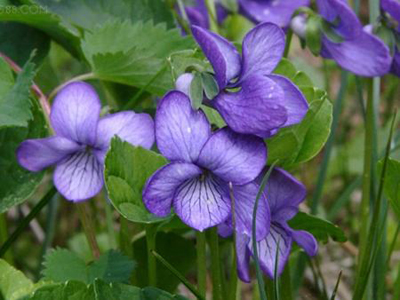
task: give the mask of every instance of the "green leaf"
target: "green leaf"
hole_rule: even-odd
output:
[[[45,258],[43,274],[45,278],[54,282],[78,281],[88,284],[93,283],[96,279],[100,279],[107,283],[116,282],[127,283],[131,275],[135,265],[133,261],[126,257],[116,250],[111,250],[101,255],[99,259],[88,265],[75,253],[66,249],[58,248],[48,253]]]
[[[28,61],[21,72],[19,73],[15,83],[11,90],[4,95],[0,95],[0,129],[6,127],[14,126],[23,127],[28,127],[28,121],[32,119],[30,95],[30,91],[33,78],[35,74],[35,66],[32,62]]]
[[[10,22],[0,23],[0,51],[6,55],[19,65],[22,66],[28,61],[33,51],[36,50],[33,60],[35,64],[39,65],[47,55],[50,49],[50,39],[48,35],[39,30],[23,24]]]
[[[164,24],[154,25],[150,22],[144,23],[138,22],[134,24],[127,22],[108,22],[104,26],[96,28],[92,33],[87,33],[82,44],[83,51],[92,68],[92,72],[100,79],[129,85],[142,88],[151,93],[161,96],[169,90],[174,88],[174,81],[167,67],[167,58],[171,56],[173,52],[184,50],[193,47],[193,41],[188,37],[182,37],[178,29],[171,30],[167,30]],[[158,73],[165,68],[165,71]]]
[[[400,161],[390,158],[388,158],[386,173],[386,176],[384,184],[384,191],[385,195],[389,200],[389,202],[393,210],[400,220]],[[379,173],[381,173],[383,164],[383,159],[378,164]]]
[[[146,181],[154,172],[167,163],[167,160],[162,156],[152,151],[139,147],[135,147],[128,143],[122,141],[116,136],[111,142],[111,147],[106,157],[105,164],[105,178],[106,186],[110,200],[114,206],[122,216],[133,222],[146,223],[158,222],[164,220],[153,215],[146,209],[142,201],[142,191]]]
[[[288,59],[284,58],[282,58],[282,59],[277,66],[273,72],[273,73],[282,75],[291,79],[292,79],[296,76],[297,72],[297,71],[294,65]]]
[[[186,276],[196,262],[196,251],[195,246],[191,241],[186,239],[179,235],[172,233],[158,232],[156,238],[156,252],[160,254],[166,260],[177,269],[180,274]],[[134,242],[133,246],[135,250],[134,253],[134,258],[137,263],[136,273],[141,275],[136,277],[138,286],[144,287],[148,285],[147,249],[145,237],[144,237]],[[180,281],[177,277],[173,276],[170,271],[164,265],[157,261],[157,286],[160,288],[169,292],[174,292]],[[172,244],[175,247],[171,247]]]
[[[332,121],[332,105],[326,96],[326,92],[313,88],[302,88],[303,92],[310,102],[308,111],[301,123],[290,127],[281,129],[275,136],[267,140],[269,152],[269,161],[272,162],[279,159],[279,165],[285,168],[292,168],[300,163],[305,162],[313,158],[321,149],[325,143],[330,133],[330,125]]]
[[[0,299],[9,300],[16,300],[28,293],[34,286],[32,282],[21,272],[15,269],[11,266],[4,260],[0,259]]]
[[[0,99],[9,92],[14,84],[14,79],[13,74],[11,69],[4,59],[0,57]]]
[[[177,78],[184,73],[191,72],[194,70],[201,71],[212,71],[211,65],[209,63],[205,58],[201,51],[196,50],[184,50],[172,53],[168,59],[170,71],[174,82]]]
[[[321,26],[322,31],[327,37],[330,40],[335,43],[341,43],[344,41],[343,37],[338,34],[332,27],[332,25],[328,22],[324,20],[322,20],[322,28]]]
[[[345,242],[347,239],[344,233],[340,228],[328,221],[302,212],[299,212],[295,217],[288,222],[289,226],[295,230],[304,230],[310,232],[316,239],[325,243],[328,242],[328,238],[331,237],[334,241],[341,242]]]
[[[316,15],[310,15],[307,21],[306,29],[306,33],[305,37],[306,43],[311,52],[316,56],[318,56],[320,52],[321,48],[321,34],[322,20],[320,16]]]
[[[21,203],[27,199],[35,190],[43,178],[43,172],[35,173],[23,169],[17,162],[15,152],[20,143],[26,139],[33,138],[42,138],[46,136],[48,131],[46,126],[46,122],[43,114],[37,102],[33,100],[33,105],[32,110],[33,118],[29,123],[28,128],[23,128],[13,127],[0,129],[0,214],[11,207]]]
[[[203,98],[203,94],[202,77],[200,73],[196,71],[193,80],[191,81],[189,95],[190,93],[191,106],[192,104],[193,109],[198,110],[202,104]]]
[[[202,72],[201,74],[202,84],[206,97],[211,100],[218,95],[219,91],[219,89],[218,85],[216,81],[212,75],[206,72]]]
[[[155,24],[160,23],[165,23],[170,27],[174,27],[174,20],[171,11],[167,6],[165,1],[159,0],[137,0],[133,1],[127,0],[115,0],[111,1],[107,0],[37,0],[36,2],[47,8],[52,12],[60,16],[65,20],[81,28],[91,30],[97,26],[102,25],[107,21],[112,20],[129,20],[133,23],[139,21],[147,21],[152,20]]]
[[[80,32],[67,23],[65,22],[58,16],[49,12],[47,9],[35,4],[30,4],[31,1],[25,1],[29,3],[21,6],[7,6],[7,9],[0,10],[0,21],[11,21],[25,24],[42,31],[45,33],[76,57],[81,57],[80,42]]]
[[[206,115],[209,122],[219,128],[226,126],[226,123],[218,112],[218,111],[214,109],[204,105],[202,105],[201,108]]]

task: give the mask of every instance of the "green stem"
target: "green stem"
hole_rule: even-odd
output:
[[[7,240],[8,236],[8,231],[6,219],[6,213],[1,213],[0,216],[0,243],[1,245]],[[4,256],[4,258],[8,263],[12,264],[13,262],[13,258],[12,253],[11,251],[7,251]]]
[[[390,263],[392,254],[396,245],[397,239],[400,233],[400,222],[399,222],[394,236],[392,242],[391,242],[387,257],[386,265],[389,270],[390,267]]]
[[[283,57],[286,58],[287,58],[289,53],[292,39],[293,33],[293,32],[289,27],[286,37],[286,42],[285,46],[284,53]]]
[[[210,30],[217,33],[219,32],[219,28],[216,15],[216,11],[215,4],[214,0],[205,0],[205,2],[207,9],[209,17]]]
[[[25,218],[21,221],[16,229],[0,248],[0,257],[4,256],[4,255],[11,246],[13,243],[26,228],[29,224],[48,203],[56,193],[56,190],[53,186],[42,199],[36,205]]]
[[[236,300],[237,296],[238,286],[237,264],[236,259],[236,248],[234,244],[232,247],[232,262],[229,283],[229,295],[228,299],[232,300]]]
[[[281,275],[280,285],[280,289],[281,299],[284,300],[291,300],[293,299],[292,290],[292,286],[290,270],[290,261],[288,261]]]
[[[79,215],[81,223],[89,245],[91,249],[92,253],[94,259],[98,259],[100,256],[100,251],[96,238],[96,232],[91,218],[88,211],[88,203],[86,202],[83,202],[75,204],[78,210]]]
[[[220,264],[219,245],[219,241],[218,237],[217,228],[213,227],[207,231],[211,257],[211,271],[213,287],[213,300],[224,300],[222,287],[221,270]]]
[[[205,298],[206,292],[206,278],[207,274],[206,263],[206,237],[204,232],[202,232],[196,231],[196,237],[197,245],[196,243],[197,255],[197,272],[198,290],[201,296]]]
[[[149,286],[151,286],[155,287],[157,283],[157,270],[156,259],[153,254],[152,256],[152,251],[156,251],[156,241],[157,225],[151,224],[146,226],[146,240],[148,255],[148,280]]]
[[[59,91],[67,85],[73,82],[80,81],[82,81],[90,79],[95,79],[96,77],[94,73],[89,73],[85,74],[79,75],[69,80],[58,86],[54,89],[52,91],[49,95],[47,99],[50,101]]]
[[[315,191],[311,203],[311,213],[314,214],[317,212],[318,205],[321,198],[329,164],[331,154],[334,143],[336,133],[339,123],[340,116],[342,109],[343,100],[347,89],[348,81],[348,71],[342,71],[341,84],[339,92],[336,100],[334,103],[333,113],[333,117],[330,134],[328,140],[326,144],[321,167],[318,178]]]
[[[106,216],[107,230],[109,243],[110,247],[111,248],[115,249],[116,247],[116,239],[114,227],[113,218],[113,211],[112,211],[110,203],[108,202],[106,197],[103,197],[104,201],[105,212]]]

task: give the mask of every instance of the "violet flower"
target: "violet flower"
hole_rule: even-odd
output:
[[[322,39],[321,56],[328,59],[333,59],[343,68],[355,74],[368,77],[381,76],[387,73],[390,67],[391,59],[388,47],[379,39],[365,30],[356,15],[345,0],[317,0],[317,4],[319,13],[330,25],[334,32],[344,40],[341,42],[332,41],[327,35],[322,34]],[[305,23],[298,20],[305,17],[300,15],[294,18],[292,24],[292,28],[296,34],[304,38],[305,34]]]
[[[394,31],[396,41],[394,42],[393,61],[392,59],[391,70],[389,71],[399,77],[400,77],[400,49],[398,45],[400,44],[400,2],[396,0],[381,0],[381,7],[383,11],[384,11],[392,17],[397,24],[397,29],[394,25],[392,29]]]
[[[308,104],[300,90],[288,79],[283,76],[271,74],[282,58],[285,45],[285,34],[277,25],[270,23],[262,23],[257,26],[247,33],[242,43],[242,58],[238,53],[234,45],[219,35],[197,26],[192,26],[193,35],[213,67],[216,81],[220,91],[218,95],[207,103],[217,110],[231,129],[239,133],[252,134],[261,137],[268,137],[274,134],[281,128],[301,122],[308,109]],[[184,80],[179,77],[177,87],[182,91],[187,93],[192,77],[183,73]]]
[[[160,102],[157,109],[155,121],[155,132],[157,145],[161,153],[171,162],[155,172],[149,179],[143,192],[143,201],[148,210],[157,216],[164,217],[170,214],[172,206],[175,212],[184,223],[197,230],[202,231],[207,228],[220,224],[227,219],[231,211],[231,202],[228,185],[229,181],[235,185],[244,185],[254,180],[262,170],[266,162],[266,147],[262,139],[254,136],[241,135],[232,131],[227,127],[212,133],[210,124],[202,110],[193,110],[189,99],[184,93],[177,91],[170,91]],[[253,188],[237,186],[236,191],[237,199],[236,212],[241,216],[238,226],[244,233],[251,229],[253,195],[250,194],[257,191]],[[260,223],[260,237],[267,232],[263,229],[269,221],[269,213],[267,205],[263,205],[257,218]]]
[[[185,6],[185,11],[189,20],[190,25],[195,25],[204,28],[209,29],[210,26],[209,21],[209,16],[207,8],[204,0],[196,0],[194,6]],[[227,16],[228,13],[220,3],[216,3],[216,12],[217,21],[220,25]]]
[[[287,221],[294,217],[298,211],[299,204],[304,200],[306,193],[304,185],[287,172],[279,168],[275,168],[272,172],[267,182],[263,196],[259,202],[267,201],[270,207],[271,221],[269,233],[265,238],[258,242],[258,252],[260,267],[270,278],[274,278],[276,255],[279,242],[279,251],[277,269],[277,275],[281,274],[289,257],[293,240],[310,256],[314,256],[317,252],[318,248],[317,240],[309,233],[301,230],[293,230],[288,226]],[[250,256],[253,255],[253,248],[251,235],[239,233],[236,233],[236,247],[238,275],[241,280],[246,282],[250,282],[249,268]],[[219,226],[219,234],[226,237],[232,234],[232,229],[225,224]],[[256,182],[259,184],[264,174],[259,176]]]
[[[54,173],[54,183],[58,191],[67,199],[73,201],[81,201],[95,196],[101,189],[103,185],[103,169],[104,159],[112,137],[116,135],[134,145],[139,145],[146,148],[150,148],[154,142],[154,124],[150,116],[146,114],[136,114],[131,111],[116,113],[100,118],[101,103],[95,91],[90,85],[83,82],[75,82],[67,85],[57,95],[52,106],[50,117],[51,124],[56,136],[40,139],[30,139],[22,142],[17,151],[18,164],[31,171],[38,172],[52,165],[56,165]]]
[[[300,7],[309,6],[311,0],[238,0],[240,8],[241,13],[255,23],[270,22],[275,24],[283,28],[289,26],[291,18],[295,11]]]

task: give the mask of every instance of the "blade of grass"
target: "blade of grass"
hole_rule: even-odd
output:
[[[282,300],[291,300],[293,299],[292,290],[292,285],[290,269],[290,260],[288,260],[281,276],[280,283],[280,295]]]
[[[391,258],[393,252],[396,245],[397,239],[399,235],[400,231],[400,221],[397,226],[397,228],[395,234],[391,243],[389,249],[387,257],[386,265],[389,270]]]
[[[338,278],[336,282],[336,284],[331,296],[330,300],[335,300],[337,292],[340,282],[342,274],[342,269],[339,273]]]
[[[207,261],[206,260],[206,240],[205,233],[203,232],[196,231],[196,239],[197,261],[197,278],[198,288],[199,292],[202,297],[205,297],[206,293],[206,278],[207,274],[206,265]]]
[[[362,299],[363,296],[368,283],[370,266],[374,263],[374,259],[370,257],[371,253],[375,252],[374,250],[377,246],[375,242],[379,233],[379,228],[384,228],[384,224],[385,218],[380,222],[381,216],[381,210],[386,210],[384,206],[382,209],[383,188],[385,180],[387,164],[390,152],[391,145],[394,129],[395,122],[397,114],[397,111],[393,117],[385,154],[380,181],[377,198],[375,203],[372,220],[370,224],[369,228],[367,228],[368,232],[367,239],[363,253],[361,255],[361,259],[356,278],[355,289],[353,299]],[[381,241],[383,238],[381,235]]]
[[[196,288],[195,286],[190,283],[187,279],[166,260],[159,254],[155,251],[154,250],[150,250],[151,254],[161,263],[175,276],[193,293],[193,295],[197,297],[197,299],[204,300],[206,299],[204,298]]]
[[[146,233],[146,242],[148,254],[148,282],[150,286],[156,287],[157,281],[157,273],[155,256],[152,255],[152,250],[153,252],[156,248],[156,243],[157,225],[155,224],[148,224],[145,229]]]
[[[21,221],[20,221],[18,226],[16,229],[5,242],[1,247],[0,250],[0,257],[2,257],[12,245],[15,241],[26,228],[29,224],[49,202],[57,192],[55,188],[56,187],[52,187],[46,194],[35,206],[25,218]]]
[[[260,187],[256,196],[253,212],[252,229],[252,237],[253,257],[255,262],[256,270],[257,281],[261,300],[267,300],[267,298],[264,286],[264,282],[259,262],[258,253],[256,234],[256,219],[259,200],[265,188],[267,182],[271,173],[275,166],[278,161],[275,161],[270,167],[262,180]]]
[[[279,237],[277,244],[277,248],[275,257],[274,274],[274,296],[275,300],[280,300],[280,296],[279,281],[278,271],[279,253],[280,239]]]
[[[223,295],[221,267],[220,264],[220,257],[219,242],[217,228],[213,227],[207,231],[208,237],[208,241],[210,250],[211,258],[211,271],[213,287],[213,300],[222,300],[224,299]]]

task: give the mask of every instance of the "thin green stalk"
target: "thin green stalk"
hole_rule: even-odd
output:
[[[286,35],[286,42],[285,46],[284,53],[283,57],[287,58],[289,53],[292,39],[293,35],[293,31],[289,28]]]
[[[157,225],[151,224],[150,224],[146,226],[146,240],[148,255],[148,282],[150,286],[154,286],[155,287],[157,283],[157,272],[156,259],[154,255],[152,255],[152,251],[156,251],[156,241]]]
[[[355,289],[353,300],[362,299],[368,282],[370,271],[375,261],[376,254],[381,246],[381,242],[377,243],[376,242],[378,238],[382,241],[384,239],[381,231],[384,230],[386,218],[379,220],[382,218],[381,211],[383,211],[383,216],[386,216],[386,207],[382,206],[383,198],[383,188],[386,177],[387,162],[389,157],[394,128],[396,117],[396,112],[393,118],[385,155],[384,159],[377,197],[374,207],[373,212],[372,220],[367,232],[368,233],[366,243],[364,246],[362,254],[360,254],[361,259],[356,278]],[[371,253],[375,254],[371,259]]]
[[[177,270],[167,261],[159,254],[155,251],[151,249],[151,254],[161,263],[174,275],[197,297],[197,299],[201,300],[205,300],[205,297],[196,289],[194,285],[193,285]]]
[[[205,0],[205,2],[207,9],[209,17],[210,30],[217,33],[219,32],[219,28],[217,19],[215,3],[214,0]]]
[[[274,281],[267,276],[264,276],[265,286],[265,291],[268,299],[274,299],[275,295],[274,294]]]
[[[207,272],[206,265],[207,261],[206,260],[206,240],[205,233],[203,232],[196,231],[196,238],[197,260],[197,272],[198,290],[201,296],[205,298],[206,292],[206,280]]]
[[[49,94],[48,99],[49,101],[63,88],[67,85],[73,82],[80,81],[88,80],[91,79],[95,79],[97,78],[95,74],[93,73],[89,73],[85,74],[79,75],[67,81],[53,89],[51,93]]]
[[[232,250],[232,262],[229,282],[229,292],[228,299],[232,300],[236,300],[237,296],[238,288],[238,279],[237,270],[236,253],[236,249],[235,245],[233,245]]]
[[[278,161],[275,161],[270,167],[261,182],[260,187],[256,196],[253,212],[252,229],[252,239],[253,257],[255,262],[257,279],[260,297],[261,300],[266,300],[267,296],[265,291],[264,282],[260,266],[258,255],[258,248],[256,234],[256,230],[257,212],[259,200],[265,188],[267,182],[275,166]]]
[[[129,227],[129,221],[125,218],[121,216],[120,215],[119,221],[120,225],[119,236],[119,248],[121,249],[122,253],[131,258],[133,258],[133,248],[131,242],[132,233],[130,232]]]
[[[342,269],[339,273],[338,280],[337,278],[336,284],[331,296],[330,300],[335,300],[337,292],[341,279],[342,273]]]
[[[75,204],[77,208],[82,226],[87,239],[89,245],[91,249],[92,253],[94,259],[98,259],[100,256],[100,251],[96,238],[96,233],[94,225],[88,211],[88,203],[86,202],[83,202]]]
[[[0,216],[0,243],[1,245],[7,240],[8,236],[8,229],[6,219],[6,213],[1,213]],[[13,258],[12,253],[11,251],[7,251],[4,256],[4,258],[8,263],[12,264],[13,262]]]
[[[217,229],[215,226],[207,231],[211,257],[211,271],[213,287],[213,300],[222,300],[224,299],[223,295],[221,273],[220,261],[219,248],[219,243]]]
[[[333,117],[330,134],[328,140],[326,144],[321,167],[319,173],[317,181],[316,188],[311,201],[311,213],[314,214],[317,212],[319,202],[322,195],[324,185],[326,178],[328,168],[332,149],[334,144],[336,132],[339,124],[340,115],[342,110],[343,99],[344,99],[348,84],[348,72],[343,70],[341,77],[341,84],[339,92],[336,100],[334,103],[333,113]]]
[[[292,290],[292,285],[290,269],[290,261],[287,261],[287,263],[281,275],[280,284],[280,291],[281,299],[284,300],[291,300],[293,299]]]
[[[29,224],[39,213],[48,203],[50,201],[57,191],[53,186],[46,194],[35,206],[25,218],[21,221],[20,221],[18,226],[16,229],[2,245],[0,249],[0,257],[3,257],[4,255],[14,242],[20,235],[29,225]]]
[[[279,282],[278,269],[279,257],[279,253],[280,239],[278,239],[277,246],[277,248],[275,256],[274,275],[274,299],[276,300],[280,300],[280,295]]]
[[[116,237],[114,228],[113,217],[113,211],[112,211],[110,203],[107,200],[106,196],[103,197],[104,201],[104,205],[106,217],[107,229],[108,239],[110,248],[115,249],[116,249],[117,245],[116,244]]]
[[[389,270],[390,265],[391,257],[393,253],[394,249],[396,245],[397,239],[400,233],[400,222],[399,222],[394,236],[392,241],[390,245],[387,257],[386,264],[386,265]]]

